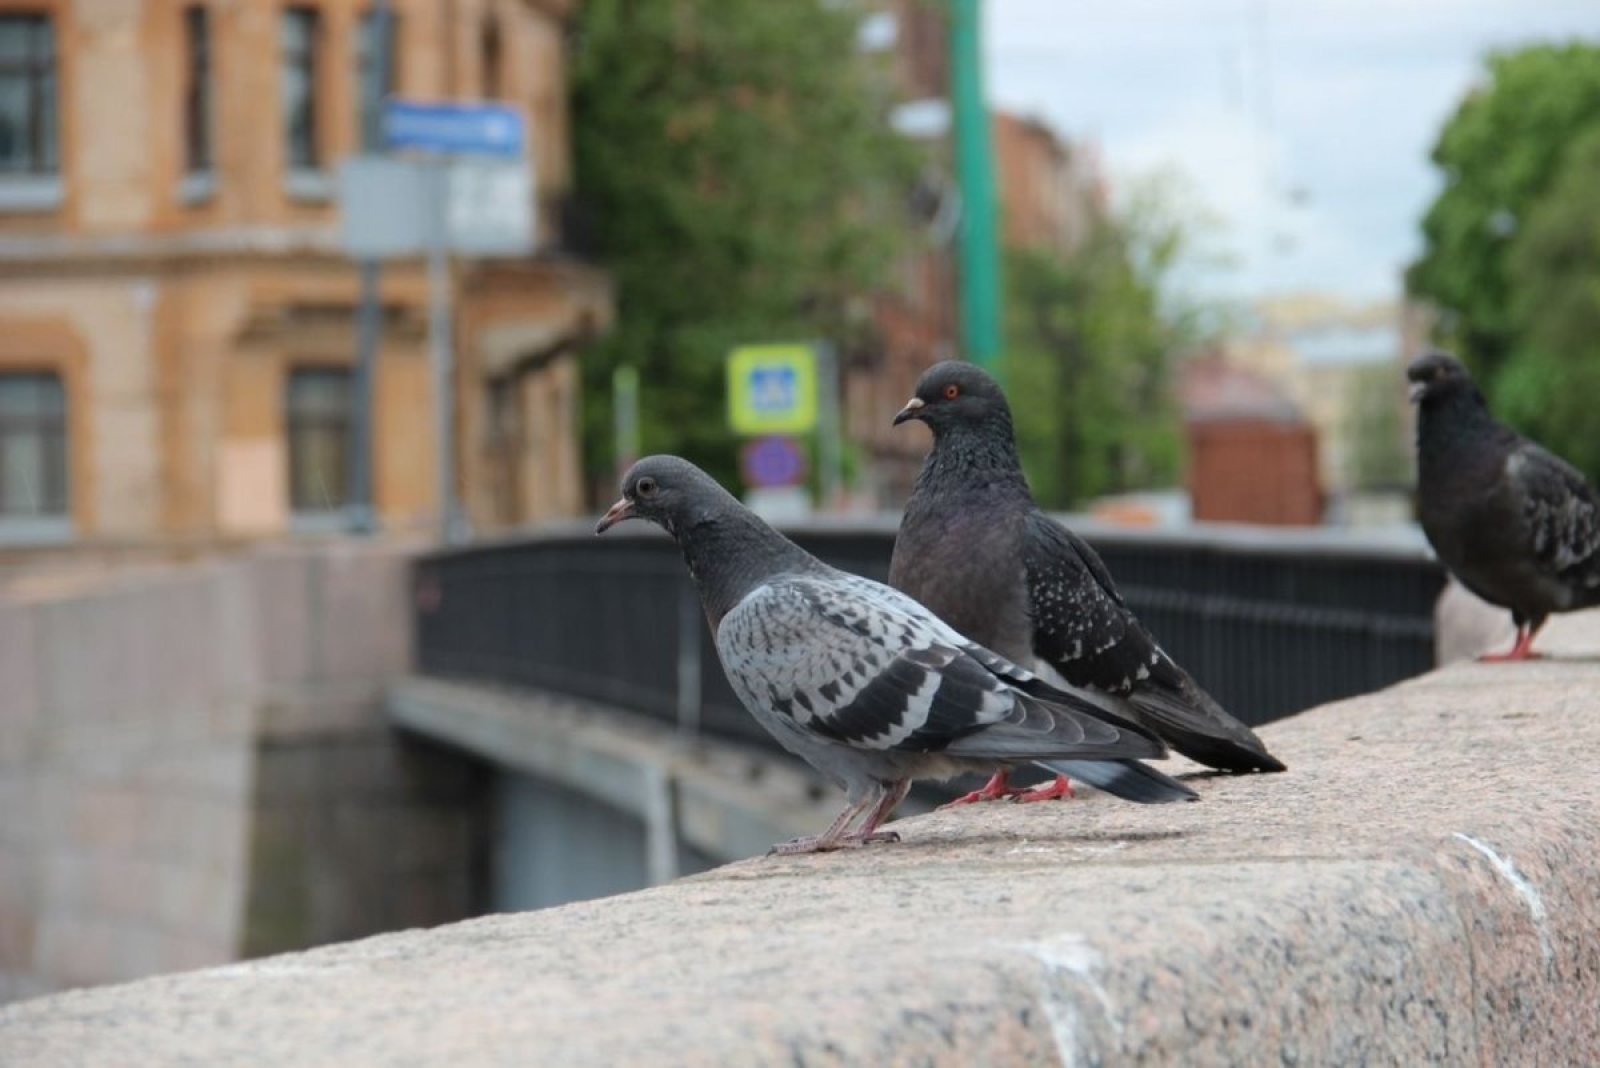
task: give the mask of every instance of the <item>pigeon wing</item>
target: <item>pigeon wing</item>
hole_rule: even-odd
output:
[[[1600,500],[1581,474],[1569,464],[1532,442],[1524,442],[1506,457],[1505,478],[1518,502],[1533,554],[1546,567],[1564,579],[1594,588],[1600,587]]]
[[[971,644],[905,595],[867,580],[843,575],[828,579],[797,577],[771,582],[752,592],[726,616],[717,632],[717,647],[733,686],[748,706],[769,708],[779,720],[816,739],[863,749],[948,753],[968,757],[1110,756],[1161,756],[1162,746],[1149,733],[1074,696],[1057,692],[1058,704],[1034,697],[1016,687],[1039,682],[1029,672]]]
[[[1201,689],[1163,649],[1124,604],[1106,568],[1094,550],[1066,528],[1035,511],[1027,523],[1024,556],[1034,617],[1034,652],[1075,685],[1092,687],[1129,699],[1141,723],[1155,731],[1181,753],[1210,766],[1227,770],[1284,770],[1284,765],[1269,753],[1258,737]]]
[[[1109,573],[1095,552],[1074,534],[1037,510],[1026,520],[1023,553],[1032,615],[1034,652],[1074,685],[1092,687],[1112,694],[1126,694],[1147,678],[1174,689],[1182,686],[1182,673],[1159,649],[1153,637],[1126,608]]]

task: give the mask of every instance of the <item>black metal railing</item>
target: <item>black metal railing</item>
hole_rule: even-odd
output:
[[[1223,528],[1177,533],[1133,532],[1075,524],[1104,557],[1128,602],[1168,649],[1218,700],[1248,723],[1260,724],[1329,700],[1370,691],[1429,669],[1433,661],[1433,608],[1444,574],[1420,545],[1359,540],[1330,533]],[[584,529],[427,555],[416,562],[416,661],[423,674],[548,690],[610,704],[724,738],[774,744],[738,704],[727,684],[677,550],[664,536],[635,524],[598,539]],[[799,542],[834,565],[882,580],[886,575],[895,527],[886,519],[850,525],[813,525],[791,531]]]

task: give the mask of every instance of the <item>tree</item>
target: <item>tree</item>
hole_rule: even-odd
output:
[[[1171,187],[1146,182],[1118,215],[1097,220],[1087,240],[1065,258],[1040,249],[1008,249],[1006,265],[1007,374],[1023,461],[1038,500],[1048,507],[1070,507],[1105,493],[1170,484],[1176,479],[1181,450],[1180,419],[1172,386],[1173,360],[1215,329],[1210,306],[1185,302],[1171,289],[1172,274],[1189,251],[1191,234],[1174,209]]]
[[[1441,311],[1441,340],[1457,350],[1490,387],[1511,354],[1516,334],[1509,257],[1515,237],[1558,170],[1569,147],[1583,131],[1600,123],[1600,45],[1574,44],[1535,46],[1488,57],[1488,83],[1470,93],[1444,127],[1431,157],[1443,175],[1444,187],[1423,220],[1424,254],[1409,270],[1408,283],[1412,293],[1428,299]]]
[[[1568,148],[1565,159],[1548,192],[1536,202],[1512,244],[1508,258],[1509,318],[1515,335],[1511,356],[1493,385],[1492,398],[1502,417],[1583,470],[1593,480],[1600,479],[1600,435],[1595,434],[1594,399],[1600,396],[1600,125],[1599,121]]]
[[[903,233],[914,158],[886,121],[893,99],[889,72],[856,50],[861,7],[814,0],[588,0],[579,8],[579,40],[572,77],[576,183],[602,259],[616,280],[620,315],[615,331],[585,357],[585,454],[593,473],[611,471],[609,383],[614,368],[628,363],[640,370],[643,448],[681,453],[725,480],[734,474],[734,451],[724,415],[723,358],[739,342],[841,337],[859,324],[861,294],[882,279]]]

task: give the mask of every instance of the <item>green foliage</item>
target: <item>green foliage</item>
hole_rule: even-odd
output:
[[[1493,384],[1492,399],[1503,417],[1583,470],[1592,479],[1600,479],[1600,434],[1596,433],[1593,414],[1595,397],[1600,397],[1600,126],[1599,122],[1571,145],[1550,190],[1534,205],[1510,250],[1507,267],[1511,293],[1510,316],[1516,337],[1512,357]]]
[[[1216,324],[1208,307],[1183,303],[1170,291],[1171,274],[1188,253],[1190,232],[1173,211],[1169,191],[1153,185],[1141,188],[1120,217],[1099,220],[1085,244],[1066,256],[1026,247],[1007,251],[1007,379],[1023,461],[1036,495],[1046,507],[1070,507],[1102,494],[1171,484],[1177,475],[1181,452],[1180,423],[1171,377],[1174,356],[1198,343]]]
[[[1432,156],[1446,183],[1422,222],[1425,253],[1411,268],[1408,281],[1412,293],[1431,300],[1442,312],[1442,339],[1470,362],[1488,386],[1500,371],[1516,343],[1513,282],[1507,265],[1514,238],[1557,172],[1569,147],[1583,131],[1600,124],[1600,45],[1574,44],[1534,46],[1489,57],[1489,83],[1469,95],[1444,127]]]
[[[613,368],[628,363],[640,369],[642,448],[683,454],[729,482],[735,470],[734,440],[725,427],[724,357],[738,343],[827,337],[843,341],[859,324],[851,318],[858,294],[879,282],[905,232],[903,207],[915,158],[885,121],[892,99],[889,76],[855,50],[860,9],[819,0],[588,0],[578,9],[580,37],[572,76],[576,185],[593,226],[601,260],[617,281],[619,324],[585,359],[585,455],[593,474],[612,470],[609,381]]]

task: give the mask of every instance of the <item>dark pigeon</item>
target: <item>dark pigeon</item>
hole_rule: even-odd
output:
[[[953,628],[1011,660],[1066,683],[1124,700],[1132,715],[1179,752],[1210,767],[1235,772],[1286,770],[1249,728],[1218,706],[1162,648],[1126,605],[1106,567],[1091,547],[1037,508],[1020,466],[1009,407],[995,379],[973,365],[949,360],[928,369],[896,423],[920,419],[931,427],[935,443],[909,499],[896,542],[889,583],[923,603]],[[1012,795],[1003,773],[963,802]],[[1067,794],[1066,782],[1022,796],[1028,801]]]
[[[599,522],[597,534],[629,517],[651,520],[677,540],[696,586],[727,676],[744,705],[779,742],[848,792],[849,805],[824,833],[774,847],[781,853],[815,852],[896,838],[878,829],[917,778],[940,778],[1034,762],[1063,774],[1074,774],[1131,800],[1149,803],[1195,799],[1195,792],[1134,759],[1166,755],[1157,736],[1078,693],[1055,688],[1026,670],[963,637],[906,595],[868,579],[838,571],[807,553],[752,514],[700,469],[674,456],[641,459],[625,476],[622,497]]]
[[[1600,498],[1576,468],[1492,419],[1482,395],[1460,362],[1443,352],[1429,352],[1415,359],[1406,370],[1412,400],[1417,403],[1418,508],[1421,525],[1439,558],[1464,586],[1482,599],[1510,610],[1518,630],[1511,651],[1482,658],[1489,661],[1530,659],[1533,638],[1551,614],[1600,604]]]

